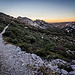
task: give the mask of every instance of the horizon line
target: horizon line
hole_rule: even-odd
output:
[[[54,19],[53,21],[53,18],[51,19],[52,18],[48,19],[44,19],[38,18],[34,19],[26,16],[21,16],[22,15],[16,16],[7,14],[3,12],[0,12],[1,13],[6,14],[4,15],[8,15],[15,18],[20,17],[18,16],[25,17],[26,17],[34,21],[35,20],[40,19],[38,20],[42,20],[49,23],[53,23],[66,22],[75,22],[75,19],[64,19],[66,20],[62,19],[63,20],[59,19],[61,20],[55,19],[57,20]]]

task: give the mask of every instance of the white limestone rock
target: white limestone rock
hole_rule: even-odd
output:
[[[62,75],[68,75],[68,72],[66,70],[62,69],[61,68]]]

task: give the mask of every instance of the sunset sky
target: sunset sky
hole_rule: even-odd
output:
[[[0,0],[0,12],[2,12],[9,15],[16,17],[20,16],[25,17],[27,17],[33,19],[33,20],[38,19],[44,20],[48,22],[58,22],[71,21],[75,21],[75,0]]]

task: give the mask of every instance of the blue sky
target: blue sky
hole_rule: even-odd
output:
[[[41,19],[49,22],[53,22],[68,21],[74,21],[75,19],[75,0],[0,0],[0,12],[3,12],[7,14],[15,17],[20,16],[24,17],[28,17],[34,20],[37,19]]]

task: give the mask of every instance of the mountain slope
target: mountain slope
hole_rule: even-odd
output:
[[[10,25],[6,30],[6,31],[3,35],[4,39],[6,42],[7,43],[11,43],[16,45],[17,46],[21,47],[22,50],[27,52],[34,53],[42,57],[46,57],[45,58],[49,55],[50,55],[49,58],[51,59],[60,58],[65,60],[68,61],[75,59],[74,57],[75,53],[69,53],[68,55],[67,51],[70,50],[74,52],[75,50],[75,38],[71,37],[73,36],[68,35],[64,29],[61,29],[49,26],[51,27],[44,29],[43,29],[39,27],[36,27],[24,22],[25,21],[22,21],[16,18],[17,19],[13,18],[9,23]],[[38,24],[39,24],[40,27],[40,24],[42,28],[42,24],[40,23],[43,23],[43,26],[47,27],[46,26],[46,22],[39,20],[34,21]]]
[[[7,24],[10,22],[7,22],[11,20],[9,18],[11,17],[5,14],[0,12],[0,32],[2,32],[2,31],[6,25]]]
[[[26,22],[20,20],[16,18],[11,18],[11,17],[4,14],[1,14],[0,29],[2,25],[3,27],[4,28],[0,31],[4,30],[3,31],[0,35],[0,74],[2,75],[6,74],[7,75],[24,75],[24,72],[27,75],[34,75],[35,73],[39,73],[36,75],[41,75],[42,72],[44,75],[48,75],[54,73],[55,72],[59,73],[56,75],[65,74],[62,72],[66,72],[66,75],[69,73],[67,72],[73,71],[70,73],[75,72],[74,65],[72,64],[75,64],[71,62],[73,59],[74,62],[75,58],[75,40],[74,35],[68,35],[68,34],[65,29],[66,28],[58,29],[60,28],[51,27],[51,26],[45,29],[31,25]],[[46,28],[46,23],[48,26],[48,23],[45,22],[40,20],[36,20],[36,23],[40,26],[42,27],[42,23]],[[73,25],[70,26],[72,29],[74,29],[74,27],[71,27]],[[66,61],[70,62],[72,63],[70,63],[64,62]],[[8,24],[10,26],[5,26]],[[44,61],[41,59],[45,59]],[[40,55],[41,57],[41,58],[39,57]],[[3,40],[4,38],[4,42]],[[63,60],[61,60],[62,58]],[[63,61],[64,59],[65,61]],[[47,61],[48,60],[50,61]]]
[[[71,66],[72,65],[67,65],[68,63],[60,59],[53,60],[50,62],[42,60],[40,57],[34,54],[27,53],[23,51],[20,50],[22,49],[14,45],[9,44],[5,44],[3,40],[2,35],[5,31],[10,25],[9,23],[8,26],[6,26],[0,35],[0,75],[25,75],[23,74],[28,75],[41,75],[41,74],[45,75],[58,74],[56,75],[63,74],[65,73],[62,71],[65,71],[67,75],[69,73],[67,72],[73,73],[69,71],[74,71],[73,70]],[[62,66],[62,64],[64,69],[61,69],[60,66]],[[59,65],[56,64],[60,63],[59,64]],[[67,67],[68,66],[68,68],[64,68]],[[72,66],[74,67],[73,64]]]

